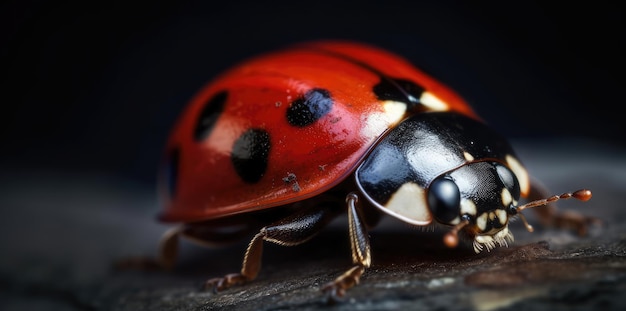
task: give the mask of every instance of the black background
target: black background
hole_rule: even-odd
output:
[[[154,182],[163,144],[170,128],[188,99],[211,78],[242,59],[292,43],[315,39],[350,39],[375,44],[400,54],[456,90],[471,103],[482,117],[500,132],[514,140],[567,140],[580,138],[624,146],[625,121],[621,111],[625,103],[623,82],[626,35],[624,12],[618,3],[610,4],[599,1],[560,5],[529,1],[510,4],[447,0],[427,2],[403,1],[358,2],[322,1],[235,1],[107,2],[13,1],[0,5],[0,74],[2,78],[2,108],[0,165],[6,169],[57,170],[106,173],[148,183]]]

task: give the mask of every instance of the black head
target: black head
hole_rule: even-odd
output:
[[[365,196],[376,206],[387,213],[409,223],[417,225],[427,225],[435,222],[452,226],[463,224],[464,230],[475,236],[475,249],[490,248],[497,244],[505,244],[512,238],[508,230],[508,222],[512,206],[516,205],[522,193],[528,190],[528,177],[526,171],[517,159],[512,149],[505,139],[479,121],[459,114],[446,112],[418,114],[402,122],[378,143],[356,172],[357,183]]]
[[[530,186],[528,174],[505,139],[480,122],[466,116],[450,112],[417,114],[405,120],[387,134],[376,146],[355,172],[356,183],[367,200],[382,211],[408,223],[421,226],[437,223],[453,227],[444,242],[451,248],[458,243],[457,233],[462,230],[473,238],[475,252],[505,245],[514,238],[508,228],[509,219],[519,214],[524,209],[545,204],[560,199],[573,197],[584,201],[591,197],[591,191],[582,190],[531,202],[523,205],[517,205],[521,197],[528,197]],[[532,229],[522,218],[527,228]]]
[[[520,185],[514,173],[506,166],[498,162],[482,161],[480,162],[472,162],[454,169],[434,179],[428,187],[428,207],[437,222],[448,225],[456,225],[463,224],[465,230],[474,236],[474,247],[478,252],[484,248],[491,249],[497,244],[501,246],[506,245],[508,241],[512,241],[512,236],[508,229],[509,217],[516,214],[516,207],[520,198]]]

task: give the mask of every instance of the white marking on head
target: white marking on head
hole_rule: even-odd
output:
[[[513,200],[512,196],[510,192],[507,188],[503,188],[501,194],[501,199],[502,203],[505,208],[508,208],[513,201]]]
[[[488,213],[484,213],[482,214],[476,218],[476,224],[481,231],[482,231],[486,230],[487,222]]]
[[[508,221],[508,215],[506,211],[502,209],[497,209],[495,212],[497,216],[497,217],[502,225],[505,225]]]
[[[524,167],[516,158],[511,155],[506,155],[506,161],[510,169],[514,173],[517,178],[519,183],[522,196],[526,197],[529,193],[530,189],[530,184],[529,177],[528,173]]]
[[[463,154],[466,161],[471,162],[475,159],[471,154],[466,151],[464,151]]]
[[[402,220],[412,224],[421,225],[432,223],[432,216],[428,206],[428,202],[425,189],[416,184],[411,182],[407,182],[400,187],[391,197],[385,206],[386,210],[385,211]]]
[[[445,111],[449,110],[448,104],[443,101],[430,92],[425,91],[421,95],[420,99],[420,103],[435,111]]]
[[[460,203],[460,211],[462,215],[464,214],[468,214],[472,216],[475,216],[477,212],[477,208],[475,204],[472,200],[465,198],[463,198]]]

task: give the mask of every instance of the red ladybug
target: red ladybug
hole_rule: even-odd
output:
[[[590,191],[582,190],[520,205],[520,198],[532,198],[539,192],[508,142],[484,124],[465,101],[453,91],[416,68],[400,57],[374,47],[350,42],[312,42],[251,59],[226,72],[207,85],[193,98],[176,125],[167,143],[162,182],[164,209],[159,220],[184,224],[164,234],[162,261],[167,267],[173,264],[178,235],[207,243],[223,243],[256,233],[244,255],[242,271],[207,281],[207,286],[219,290],[254,279],[259,273],[263,240],[289,246],[308,241],[336,216],[347,212],[352,253],[353,267],[322,288],[333,297],[343,296],[345,290],[355,285],[371,261],[367,228],[374,225],[376,217],[364,218],[372,212],[389,215],[416,226],[437,225],[450,227],[444,239],[447,246],[457,246],[459,232],[471,238],[476,252],[506,245],[514,239],[508,228],[509,220],[523,209],[570,197],[586,200],[592,196]],[[583,234],[586,223],[552,212],[543,214],[548,221],[574,223]]]

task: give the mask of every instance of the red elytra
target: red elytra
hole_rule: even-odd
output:
[[[439,109],[453,111],[476,117],[469,105],[455,92],[409,64],[405,59],[378,48],[362,44],[342,42],[314,42],[254,58],[235,67],[208,84],[193,98],[175,127],[167,143],[168,153],[177,152],[177,163],[173,163],[176,176],[164,182],[175,182],[174,191],[164,192],[165,211],[159,216],[162,221],[199,221],[267,208],[305,199],[327,191],[350,175],[370,148],[383,133],[403,119],[405,114],[389,116],[382,99],[372,90],[381,80],[381,76],[409,82],[419,86],[446,105],[441,107],[423,106],[416,110],[423,111]],[[250,129],[263,129],[272,143],[266,155],[266,167],[258,181],[247,183],[233,167],[231,155],[235,141]],[[312,89],[322,89],[330,92],[333,102],[332,109],[312,124],[305,126],[294,126],[287,121],[287,109],[299,98]],[[220,92],[227,92],[221,111],[215,112],[211,124],[212,132],[199,141],[193,138],[202,113]]]

